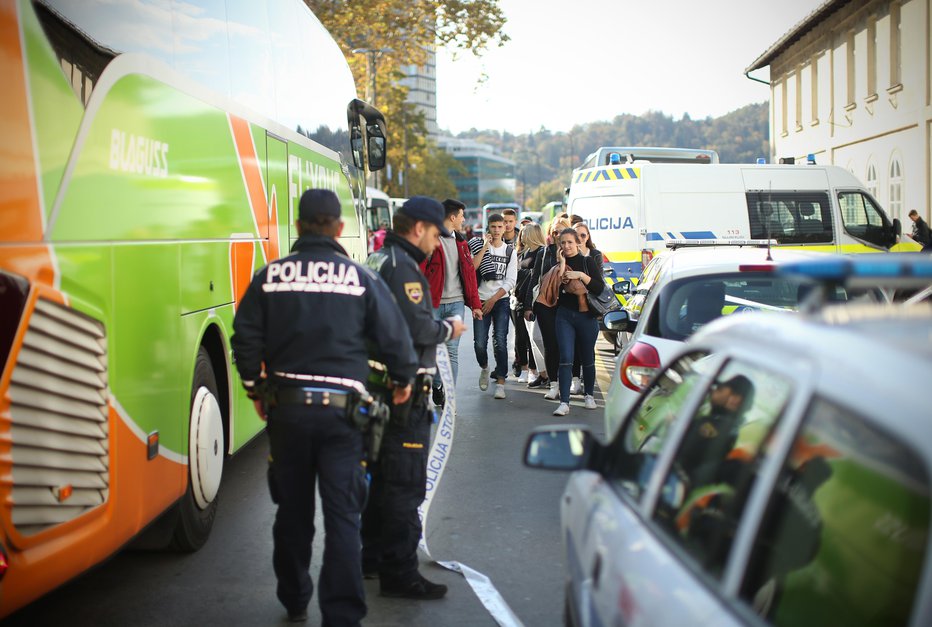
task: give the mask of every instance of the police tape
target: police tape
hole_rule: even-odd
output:
[[[430,507],[450,455],[455,429],[455,383],[453,377],[452,367],[445,344],[441,342],[437,349],[437,370],[444,388],[446,398],[428,458],[427,478],[425,498],[417,510],[423,531],[418,546],[430,560],[449,570],[462,574],[480,601],[498,624],[503,627],[523,627],[523,623],[517,617],[487,576],[459,562],[435,560],[431,555],[427,543],[426,524]]]

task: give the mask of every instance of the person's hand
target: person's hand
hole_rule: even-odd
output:
[[[483,317],[483,311],[480,306],[480,308],[472,309],[472,316],[474,320],[481,320]]]
[[[528,321],[531,321],[534,315],[532,310],[525,310],[524,313],[524,319]]]
[[[562,263],[563,259],[563,255],[561,246],[560,246],[559,242],[557,242],[556,249],[556,257],[557,261]]]
[[[482,302],[482,311],[483,315],[488,315],[491,311],[498,299],[494,296]]]
[[[486,247],[490,247],[492,243],[492,235],[489,231],[484,234],[484,242]]]
[[[457,318],[452,319],[448,319],[448,322],[451,323],[452,327],[451,339],[455,339],[460,337],[466,330],[466,326],[461,319]]]
[[[259,399],[255,399],[253,402],[255,410],[258,415],[262,421],[267,421],[267,417],[264,410],[263,402]]]
[[[396,405],[403,404],[410,398],[411,394],[411,385],[409,384],[404,387],[394,387],[392,391],[392,403]]]
[[[580,271],[573,271],[572,270],[564,272],[564,280],[571,280],[575,279],[582,280],[584,273]]]

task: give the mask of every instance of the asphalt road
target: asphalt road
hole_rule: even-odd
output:
[[[559,528],[559,499],[566,481],[566,474],[526,469],[521,460],[526,435],[536,426],[557,422],[583,423],[602,433],[601,393],[597,388],[598,411],[585,411],[579,396],[574,398],[570,415],[562,419],[551,416],[556,403],[542,399],[543,391],[531,390],[509,377],[506,400],[492,399],[493,385],[484,393],[477,390],[478,369],[473,352],[471,331],[461,341],[455,434],[448,464],[432,504],[426,526],[427,542],[433,557],[442,561],[458,561],[487,576],[522,623],[534,627],[562,625],[564,564]],[[241,626],[285,624],[285,615],[275,596],[275,579],[271,564],[271,529],[275,513],[264,481],[268,442],[263,434],[229,460],[225,469],[218,517],[208,544],[195,554],[127,550],[3,621],[4,626],[84,625],[107,626],[216,625]],[[421,602],[381,598],[377,581],[366,581],[369,613],[363,624],[374,626],[409,625],[492,625],[496,624],[463,577],[422,557],[422,574],[451,588],[441,601]],[[600,339],[597,352],[601,386],[605,385],[611,358],[607,345]],[[311,573],[315,577],[320,565],[323,523],[319,520]],[[321,624],[315,596],[311,603],[309,625]]]

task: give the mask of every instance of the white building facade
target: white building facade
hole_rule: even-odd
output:
[[[769,65],[771,162],[791,156],[801,163],[812,153],[818,163],[842,165],[859,178],[892,218],[899,218],[909,232],[908,212],[914,208],[929,221],[932,196],[932,79],[932,50],[929,45],[932,28],[932,0],[826,0],[747,68],[748,77]]]

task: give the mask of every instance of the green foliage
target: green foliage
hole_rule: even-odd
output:
[[[459,138],[475,140],[495,147],[497,153],[516,161],[516,201],[534,210],[549,201],[562,200],[564,188],[568,185],[572,169],[581,165],[587,156],[602,146],[648,146],[711,149],[717,151],[722,163],[754,163],[758,157],[769,155],[769,105],[765,102],[746,106],[720,117],[694,120],[685,113],[680,121],[660,112],[651,111],[642,115],[624,114],[616,116],[612,121],[600,121],[576,125],[568,132],[552,132],[543,127],[536,132],[520,135],[492,130],[472,130],[458,134]]]
[[[406,101],[408,88],[400,83],[406,77],[403,68],[409,65],[424,65],[429,51],[437,46],[467,51],[479,57],[491,47],[504,45],[510,38],[502,31],[506,19],[496,0],[304,0],[307,5],[337,41],[353,72],[358,94],[380,109],[388,122],[388,146],[387,161],[393,174],[389,179],[387,170],[379,176],[389,180],[384,190],[394,196],[403,196],[404,185],[400,181],[400,173],[407,173],[409,194],[430,193],[422,190],[451,190],[440,197],[455,196],[455,188],[447,175],[447,168],[434,168],[444,157],[428,146],[424,116]],[[375,90],[373,94],[370,72],[375,74]],[[361,49],[374,52],[352,52]],[[410,191],[416,187],[423,191]]]

